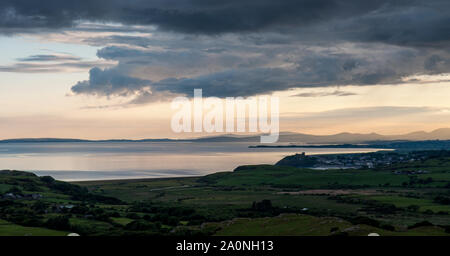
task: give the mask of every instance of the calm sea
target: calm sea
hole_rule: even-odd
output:
[[[57,179],[69,181],[117,179],[149,178],[194,176],[203,175],[221,171],[231,171],[239,165],[258,164],[273,164],[285,156],[300,152],[311,154],[370,152],[377,151],[376,149],[329,149],[319,148],[315,149],[289,148],[248,148],[249,143],[165,142],[88,142],[66,143],[61,142],[57,143],[0,143],[0,169],[31,171],[39,175],[50,175]]]

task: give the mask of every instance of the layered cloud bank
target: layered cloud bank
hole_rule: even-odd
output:
[[[172,31],[189,34],[205,34],[242,33],[271,31],[295,34],[305,40],[317,40],[317,32],[329,32],[328,36],[323,33],[319,38],[330,39],[340,38],[355,41],[382,42],[413,45],[435,45],[441,42],[445,43],[450,36],[446,31],[450,28],[448,12],[450,3],[444,0],[419,1],[389,0],[362,1],[356,0],[286,0],[282,1],[262,0],[252,0],[240,1],[236,0],[220,1],[186,0],[155,0],[151,1],[139,0],[122,1],[118,0],[91,0],[61,1],[49,0],[39,1],[17,0],[5,0],[0,3],[1,14],[0,25],[3,33],[14,33],[34,29],[50,29],[74,27],[79,21],[112,22],[133,25],[156,25],[159,30]]]
[[[449,41],[450,37],[450,3],[444,0],[414,1],[377,0],[373,1],[345,0],[295,0],[277,1],[267,0],[227,1],[177,0],[143,1],[93,0],[87,1],[44,1],[6,0],[0,2],[0,33],[9,35],[24,34],[45,37],[51,40],[84,44],[101,47],[97,54],[99,62],[88,62],[68,56],[37,55],[21,58],[14,65],[0,67],[0,71],[15,72],[45,72],[49,61],[56,62],[63,66],[89,68],[89,79],[74,84],[71,89],[74,94],[110,97],[130,97],[129,104],[142,104],[165,99],[174,95],[191,95],[194,88],[202,88],[205,96],[249,96],[287,90],[295,88],[310,88],[353,85],[364,86],[386,84],[402,84],[410,77],[418,75],[433,75],[449,73],[450,67]],[[320,97],[331,95],[318,93],[314,95],[305,93],[298,97]],[[354,95],[337,91],[334,95],[342,97]]]

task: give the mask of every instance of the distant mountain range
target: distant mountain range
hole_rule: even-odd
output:
[[[313,135],[300,133],[286,132],[280,133],[279,143],[312,144],[326,144],[359,143],[363,143],[381,141],[413,141],[436,140],[450,140],[450,128],[442,128],[429,132],[419,131],[401,135],[382,135],[375,133],[364,134],[354,133],[342,133],[330,135]],[[148,139],[134,140],[122,139],[100,140],[67,139],[61,138],[25,138],[0,140],[0,143],[51,142],[174,142],[178,141],[185,142],[242,142],[259,143],[260,139],[260,135],[253,135],[249,136],[241,135],[233,135],[229,135],[211,136],[192,139]]]
[[[138,140],[124,139],[120,139],[98,140],[89,140],[81,139],[61,138],[19,138],[15,139],[10,139],[0,140],[0,143],[47,143],[68,142],[162,142],[177,141],[179,140],[167,139],[142,139]]]
[[[348,143],[361,143],[383,141],[413,141],[436,140],[450,140],[450,128],[443,128],[429,132],[419,131],[401,135],[382,135],[375,133],[364,134],[354,133],[342,133],[330,135],[315,135],[299,133],[286,132],[280,133],[279,143],[310,144],[329,144],[333,143],[337,144]],[[193,140],[193,141],[202,142],[247,142],[258,143],[260,140],[260,135],[245,136],[225,135],[224,136],[206,137]]]
[[[331,135],[313,135],[297,133],[285,134],[281,134],[279,142],[289,143],[292,142],[297,142],[311,144],[334,143],[359,143],[379,141],[412,141],[435,140],[450,140],[450,128],[443,128],[429,132],[419,131],[401,135],[382,135],[375,133],[366,134],[350,133],[342,133]]]

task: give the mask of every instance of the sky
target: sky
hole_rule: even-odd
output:
[[[171,100],[178,96],[192,97],[194,88],[203,88],[203,96],[226,97],[244,97],[271,95],[280,97],[280,130],[316,134],[330,134],[342,132],[400,134],[421,130],[430,131],[450,125],[450,2],[443,0],[418,1],[388,0],[361,1],[357,0],[229,0],[225,1],[185,0],[122,1],[116,0],[43,1],[1,0],[0,8],[0,138],[53,137],[95,139],[130,138],[196,137],[203,134],[176,134],[171,131],[170,120],[174,113],[170,106]]]

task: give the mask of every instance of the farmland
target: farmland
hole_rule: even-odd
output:
[[[375,168],[321,170],[273,165],[241,166],[231,172],[222,172],[200,177],[97,181],[67,183],[53,180],[49,177],[39,177],[29,173],[3,170],[0,174],[1,209],[0,216],[1,221],[0,235],[64,235],[72,231],[86,236],[107,235],[120,236],[127,235],[312,235],[365,235],[374,232],[384,235],[448,235],[450,222],[449,188],[450,180],[450,157],[440,155],[416,161]]]

